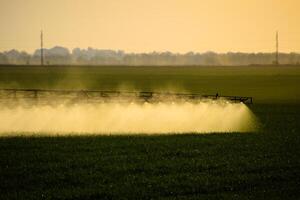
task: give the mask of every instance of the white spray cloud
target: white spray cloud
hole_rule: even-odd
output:
[[[241,103],[236,104],[216,101],[217,102],[200,102],[196,103],[186,102],[180,102],[140,103],[136,102],[126,103],[102,103],[92,104],[84,103],[68,105],[64,104],[56,106],[43,105],[27,106],[23,104],[19,104],[13,107],[2,105],[0,109],[0,136],[23,135],[54,135],[99,134],[158,134],[181,133],[241,132],[250,132],[255,130],[256,124],[254,116],[247,106]]]

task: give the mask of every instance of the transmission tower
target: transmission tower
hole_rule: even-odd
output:
[[[45,65],[44,64],[44,58],[43,45],[43,31],[41,31],[40,39],[41,41],[41,66]]]
[[[279,39],[278,30],[276,33],[276,57],[275,64],[278,65],[279,65]]]

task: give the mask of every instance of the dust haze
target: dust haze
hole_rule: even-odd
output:
[[[68,135],[93,135],[152,134],[209,133],[238,132],[253,132],[256,128],[256,120],[254,115],[246,105],[241,103],[232,103],[221,101],[191,102],[162,102],[152,103],[131,101],[133,102],[116,102],[61,104],[53,106],[49,105],[28,105],[24,103],[19,103],[13,106],[1,105],[0,110],[0,136],[17,136],[22,135],[26,136],[43,135],[51,136]]]

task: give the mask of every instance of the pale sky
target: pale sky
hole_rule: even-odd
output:
[[[123,50],[130,52],[170,51],[182,53],[190,51],[201,52],[211,51],[220,52],[236,51],[245,52],[273,52],[275,48],[275,32],[279,30],[280,52],[300,52],[300,0],[0,0],[0,51],[8,50],[13,48],[30,52],[40,47],[39,37],[41,28],[45,32],[45,49],[58,45],[67,47],[71,49],[75,47],[85,48],[90,47],[105,49]]]

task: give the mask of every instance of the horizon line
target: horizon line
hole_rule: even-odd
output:
[[[126,54],[142,54],[161,53],[167,53],[178,54],[182,55],[190,53],[199,54],[212,53],[219,54],[238,53],[251,54],[268,53],[266,54],[276,53],[276,51],[227,51],[216,51],[212,50],[202,51],[193,51],[177,52],[168,50],[160,51],[155,50],[149,51],[128,51],[120,49],[99,48],[89,46],[84,48],[80,47],[77,47],[71,48],[59,45],[54,45],[54,46],[47,48],[43,48],[43,50],[47,50],[52,49],[56,47],[64,48],[68,50],[71,55],[74,49],[86,50],[90,49],[97,50],[106,50],[113,51],[117,52],[120,51]],[[37,51],[41,50],[41,48],[37,48],[32,52],[15,48],[9,48],[11,49],[0,50],[0,53],[8,52],[14,50],[20,52],[25,52],[32,55]],[[279,54],[289,54],[293,53],[300,54],[300,51],[279,51]]]

